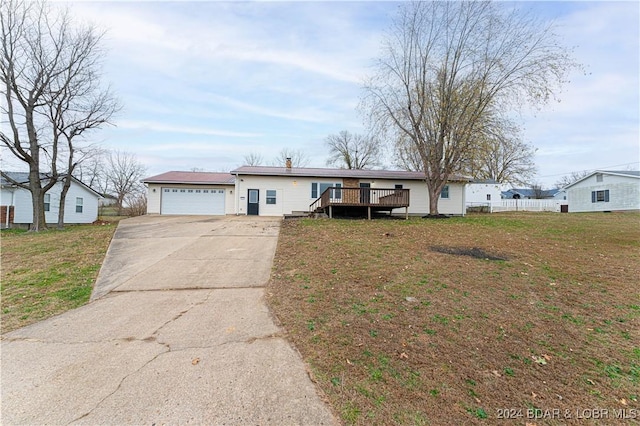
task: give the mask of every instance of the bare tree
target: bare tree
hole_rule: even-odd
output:
[[[106,159],[109,154],[107,150],[96,146],[95,145],[91,151],[91,155],[85,157],[82,161],[78,163],[75,169],[74,176],[87,185],[103,195],[106,195],[108,191],[108,185],[106,172]]]
[[[421,157],[415,146],[406,136],[407,135],[398,134],[397,140],[395,141],[393,149],[394,153],[394,165],[401,169],[409,171],[423,171],[423,166]]]
[[[380,141],[375,138],[359,134],[353,134],[345,130],[335,134],[331,134],[325,139],[325,143],[329,149],[329,157],[326,164],[348,169],[365,169],[380,166],[381,145]]]
[[[291,161],[292,167],[306,167],[310,161],[308,157],[302,150],[298,150],[286,148],[283,148],[279,153],[272,161],[271,163],[273,166],[284,167],[286,166],[288,157]]]
[[[92,26],[74,27],[67,11],[55,10],[44,2],[9,0],[0,3],[0,26],[2,42],[0,54],[0,75],[5,101],[0,108],[8,123],[9,133],[0,132],[1,145],[29,167],[29,185],[12,182],[31,192],[33,217],[30,231],[46,230],[44,207],[44,194],[60,180],[59,164],[74,164],[73,158],[66,162],[62,157],[63,153],[73,156],[74,148],[67,146],[73,139],[87,129],[97,128],[111,117],[105,108],[101,119],[89,112],[100,96],[97,90],[99,60],[102,56],[99,46],[102,36]],[[58,119],[64,115],[65,125],[54,121],[52,114]],[[105,103],[110,94],[103,92]],[[11,181],[10,177],[3,173],[4,177]],[[65,173],[70,177],[72,170]],[[66,152],[63,143],[67,144]]]
[[[259,166],[263,164],[264,162],[264,158],[261,154],[254,152],[252,152],[247,155],[244,156],[244,165],[249,166]]]
[[[367,81],[361,107],[378,131],[386,131],[395,136],[395,140],[406,138],[419,154],[428,189],[430,214],[437,215],[439,196],[450,175],[461,168],[461,163],[471,152],[479,134],[483,134],[496,111],[504,111],[507,107],[516,108],[526,101],[537,107],[545,104],[562,84],[569,70],[575,66],[566,49],[560,45],[551,25],[544,24],[530,15],[515,9],[508,11],[505,5],[488,2],[414,2],[402,4],[385,40],[382,54],[376,65],[376,73]]]
[[[71,69],[59,76],[62,81],[58,84],[61,88],[60,92],[51,97],[47,102],[49,109],[48,118],[52,125],[53,140],[58,152],[65,151],[66,163],[61,169],[65,171],[61,176],[63,184],[59,202],[58,229],[62,229],[64,225],[65,202],[72,178],[78,165],[87,160],[100,154],[100,148],[86,143],[86,133],[108,123],[112,116],[120,107],[118,102],[108,89],[103,89],[98,86],[97,57],[93,62],[87,61],[81,69]]]
[[[555,183],[556,187],[560,188],[564,188],[577,181],[587,176],[593,172],[589,170],[584,170],[582,171],[572,172],[568,175],[562,177]]]
[[[476,141],[471,148],[469,153],[461,161],[461,166],[458,172],[469,175],[475,179],[492,179],[499,183],[508,183],[513,185],[530,183],[536,172],[534,158],[536,150],[533,146],[522,141],[520,128],[507,119],[498,119],[493,121],[493,125],[485,127],[485,133],[476,133]]]
[[[117,199],[116,203],[118,210],[118,215],[123,215],[125,200],[129,197],[134,197],[144,191],[144,185],[140,182],[146,172],[145,166],[138,161],[135,154],[119,151],[112,151],[107,158],[106,172],[109,189]]]
[[[543,189],[541,184],[537,183],[535,183],[531,185],[532,195],[533,199],[542,199],[546,198],[548,193]]]

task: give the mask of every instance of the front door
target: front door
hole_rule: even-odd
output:
[[[360,203],[363,204],[369,204],[370,202],[370,183],[360,183],[359,185],[361,189],[360,190]]]
[[[259,189],[248,189],[248,196],[247,215],[259,215]]]

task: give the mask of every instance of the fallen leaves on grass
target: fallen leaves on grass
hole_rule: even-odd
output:
[[[549,401],[553,396],[554,408],[611,407],[636,398],[640,377],[636,377],[640,360],[640,311],[637,300],[637,278],[640,274],[640,214],[572,215],[519,213],[471,216],[443,221],[410,221],[307,220],[283,223],[267,301],[307,363],[343,421],[349,424],[485,424],[485,418],[494,419],[497,407],[525,407]],[[454,254],[450,248],[468,250],[474,256]],[[331,378],[341,377],[340,386],[333,386]],[[602,263],[599,253],[606,253],[606,268]],[[506,259],[487,262],[489,255]],[[313,331],[307,327],[307,321],[313,321]],[[395,238],[380,238],[387,232]],[[432,247],[449,248],[434,251]]]

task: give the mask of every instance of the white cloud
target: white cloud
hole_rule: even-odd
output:
[[[197,135],[220,136],[238,138],[248,138],[261,136],[261,133],[239,132],[187,126],[179,126],[156,122],[150,121],[142,121],[128,120],[118,120],[117,126],[126,129],[138,129],[155,132],[163,132],[184,134]]]
[[[638,141],[640,137],[639,120],[640,91],[639,82],[639,8],[637,3],[611,2],[577,2],[561,4],[570,11],[558,20],[559,28],[563,43],[569,46],[576,46],[574,53],[577,61],[583,64],[585,73],[575,72],[560,96],[561,102],[552,104],[536,114],[525,114],[525,138],[539,148],[537,155],[540,179],[549,185],[561,174],[580,170],[601,168],[617,164],[625,164],[639,160],[640,152]],[[551,3],[547,6],[552,8],[555,4]]]
[[[71,3],[73,13],[111,29],[107,34],[106,80],[111,80],[126,105],[113,128],[101,133],[110,145],[143,152],[154,172],[194,167],[210,170],[239,164],[245,154],[254,151],[272,153],[284,147],[307,150],[316,165],[324,165],[322,140],[328,135],[344,129],[361,132],[362,126],[356,107],[360,93],[360,81],[378,51],[379,42],[398,3],[376,2],[101,2]],[[537,156],[540,176],[627,162],[638,158],[638,61],[638,3],[545,2],[534,5],[547,16],[557,17],[563,44],[574,47],[577,60],[585,64],[586,75],[575,73],[561,95],[562,101],[534,114],[524,114],[525,139],[539,148]]]

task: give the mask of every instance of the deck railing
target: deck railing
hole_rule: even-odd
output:
[[[309,208],[309,212],[315,212],[331,206],[359,207],[390,208],[409,207],[409,189],[373,188],[357,188],[335,187],[329,187],[322,193],[320,197],[311,204]]]

